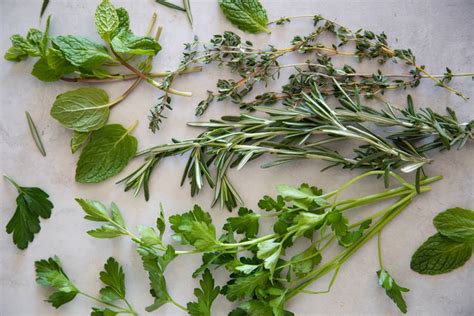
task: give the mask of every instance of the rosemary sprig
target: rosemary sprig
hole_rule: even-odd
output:
[[[250,161],[258,158],[264,154],[271,154],[277,157],[275,161],[262,165],[265,168],[301,159],[320,159],[330,162],[329,168],[335,166],[353,169],[357,168],[388,171],[400,169],[404,172],[416,171],[432,161],[426,152],[436,149],[450,150],[454,145],[460,149],[470,140],[474,139],[472,131],[474,121],[467,123],[459,122],[454,111],[448,108],[448,116],[433,112],[430,108],[416,110],[409,96],[407,108],[399,109],[387,103],[384,109],[377,110],[362,104],[357,91],[352,99],[338,83],[334,82],[341,95],[341,106],[332,110],[315,84],[311,93],[304,93],[304,102],[298,104],[293,108],[288,107],[284,108],[257,106],[253,109],[262,116],[243,113],[239,116],[226,116],[218,120],[188,124],[207,129],[195,138],[152,147],[138,154],[146,155],[146,162],[128,177],[122,180],[126,185],[126,190],[134,189],[136,194],[144,187],[146,197],[149,197],[148,184],[152,170],[162,158],[190,153],[183,174],[182,185],[186,178],[190,179],[192,195],[198,194],[206,182],[215,190],[213,205],[218,201],[230,210],[236,206],[241,200],[228,178],[227,173],[228,169],[233,167],[242,168]],[[345,156],[330,146],[336,142],[347,142],[347,146],[352,146],[355,156]],[[353,140],[363,144],[354,146]],[[377,132],[380,127],[384,129],[383,133]],[[211,166],[216,170],[213,174]]]
[[[36,145],[36,146],[40,152],[45,158],[46,154],[42,141],[38,132],[35,124],[31,116],[28,111],[25,111],[26,116],[29,128],[33,139]]]

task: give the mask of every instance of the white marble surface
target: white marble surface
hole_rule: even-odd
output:
[[[79,197],[99,199],[106,203],[114,201],[120,206],[130,227],[154,222],[160,201],[165,207],[167,215],[187,211],[194,203],[209,206],[211,192],[207,189],[196,198],[189,198],[189,186],[179,187],[179,180],[186,158],[167,159],[154,172],[151,183],[152,198],[147,204],[142,197],[135,198],[114,183],[136,167],[142,161],[136,160],[118,176],[98,185],[82,185],[74,182],[74,168],[78,155],[71,155],[69,148],[70,134],[49,116],[49,109],[57,94],[76,87],[72,83],[41,83],[30,75],[32,60],[16,64],[0,59],[1,120],[0,135],[0,173],[10,175],[23,185],[41,187],[50,194],[55,206],[51,219],[42,221],[42,229],[28,249],[22,252],[14,246],[3,228],[0,233],[0,316],[58,315],[88,315],[92,303],[81,297],[57,310],[44,301],[48,291],[35,284],[33,262],[56,254],[61,257],[68,275],[85,291],[96,293],[100,287],[98,273],[108,256],[115,256],[125,267],[129,300],[141,312],[152,301],[149,295],[147,279],[133,245],[128,239],[95,240],[84,233],[96,225],[83,219],[83,215],[73,199]],[[416,199],[406,211],[390,223],[383,233],[384,258],[387,267],[400,283],[411,290],[406,295],[410,315],[472,315],[474,308],[474,260],[451,274],[433,277],[418,275],[409,269],[410,256],[421,242],[434,232],[431,220],[436,213],[452,206],[474,207],[473,157],[474,147],[472,143],[460,152],[433,153],[436,162],[426,168],[430,175],[441,174],[446,179],[434,185],[434,191]],[[365,0],[299,1],[263,0],[270,17],[319,13],[355,28],[363,27],[379,32],[384,30],[399,47],[411,47],[421,63],[425,64],[435,73],[442,73],[446,64],[455,72],[474,70],[473,0],[434,1],[387,1]],[[397,309],[377,285],[375,272],[378,268],[376,256],[376,243],[373,239],[345,264],[330,294],[317,296],[301,295],[287,306],[298,315],[364,315],[398,314]],[[213,89],[219,75],[227,77],[228,73],[211,66],[205,72],[178,79],[176,87],[194,92],[192,99],[175,98],[173,111],[160,132],[153,135],[147,128],[147,110],[154,102],[159,92],[144,83],[124,102],[112,110],[110,121],[126,125],[137,119],[141,121],[134,134],[138,139],[140,148],[169,141],[170,137],[183,138],[195,135],[198,131],[186,126],[186,122],[195,120],[194,107],[205,95],[206,89]],[[163,7],[150,0],[115,0],[114,4],[125,6],[129,10],[133,28],[137,33],[145,30],[152,12],[157,11],[164,30],[161,42],[164,49],[155,60],[155,69],[173,69],[176,65],[184,42],[190,41],[195,33],[204,39],[225,30],[237,31],[222,17],[215,0],[191,0],[195,22],[194,30],[190,28],[183,14]],[[319,161],[306,161],[262,171],[256,161],[240,172],[232,172],[232,179],[249,207],[255,207],[261,195],[274,193],[274,185],[281,183],[295,184],[306,182],[329,189],[335,188],[358,173],[334,168],[322,174],[318,171],[326,164]],[[51,34],[77,34],[99,39],[95,31],[93,16],[97,0],[52,0],[46,14],[53,14]],[[2,54],[9,46],[8,36],[15,33],[25,34],[29,27],[43,28],[44,21],[38,19],[41,0],[2,0],[0,4],[1,24],[0,50]],[[424,104],[440,111],[447,105],[457,110],[460,119],[473,119],[473,101],[466,102],[433,86],[432,82],[425,82],[413,93],[416,104]],[[171,292],[180,303],[189,301],[198,282],[189,275],[201,262],[200,256],[178,258],[168,269],[168,281]],[[310,21],[298,21],[269,35],[245,36],[262,46],[268,42],[284,47],[294,35],[308,33],[311,28]],[[4,227],[14,210],[16,191],[3,179],[0,183],[1,209],[0,228]],[[35,148],[28,130],[24,114],[25,109],[29,111],[38,124],[48,156],[44,159]],[[231,103],[220,103],[212,106],[205,119],[238,111]],[[468,78],[453,81],[455,86],[474,97],[473,81]],[[219,297],[213,309],[214,315],[224,315],[231,309],[224,297]],[[354,194],[375,191],[381,184],[375,181],[368,181],[354,190]],[[126,83],[103,86],[112,97],[124,91]],[[228,212],[215,208],[211,210],[218,227],[224,222]],[[182,315],[173,305],[165,305],[156,315]],[[311,288],[323,289],[328,279]],[[219,283],[224,283],[224,273],[217,273]]]

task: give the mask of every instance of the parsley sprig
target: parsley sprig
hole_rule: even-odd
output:
[[[173,241],[189,247],[180,251],[177,245],[164,243],[163,237],[166,227],[162,209],[155,227],[139,226],[137,235],[130,231],[122,220],[114,203],[109,210],[99,201],[77,199],[89,220],[105,222],[103,226],[88,232],[91,236],[100,238],[129,237],[137,246],[137,250],[149,275],[151,292],[155,302],[146,308],[149,312],[169,302],[193,314],[198,309],[206,315],[218,290],[209,272],[223,266],[229,273],[229,282],[219,291],[231,301],[239,301],[239,306],[231,313],[263,313],[280,315],[289,312],[285,310],[286,303],[300,293],[321,294],[307,289],[309,286],[324,276],[333,273],[326,292],[330,290],[342,265],[367,242],[378,233],[396,216],[404,210],[417,195],[431,190],[430,184],[442,178],[436,177],[420,179],[418,185],[409,183],[393,172],[370,171],[353,179],[336,190],[326,193],[320,189],[304,184],[299,187],[278,186],[278,197],[263,196],[258,205],[262,212],[257,212],[241,207],[237,216],[228,218],[219,235],[210,215],[197,206],[185,213],[171,216],[169,220]],[[201,289],[195,291],[197,302],[184,305],[177,303],[167,291],[165,268],[178,256],[202,253],[203,264],[193,273],[194,278],[202,274]],[[387,176],[401,185],[364,196],[341,198],[347,188],[370,176]],[[403,312],[406,308],[400,292],[406,290],[397,285],[382,266],[379,272],[379,282]],[[391,204],[361,220],[351,221],[350,217],[356,210],[383,201],[393,201]],[[259,235],[261,217],[269,217],[273,222],[273,232],[265,235]],[[300,244],[304,239],[311,243],[305,250],[299,252],[292,247]],[[337,242],[339,246],[337,255],[331,255],[326,250]]]

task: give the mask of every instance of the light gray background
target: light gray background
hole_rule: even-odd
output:
[[[154,224],[159,203],[163,203],[167,215],[186,211],[196,202],[207,208],[212,195],[207,188],[195,199],[190,198],[188,185],[180,189],[179,181],[186,158],[166,159],[154,172],[151,182],[151,199],[147,204],[142,197],[135,198],[114,183],[134,169],[142,161],[138,158],[120,175],[98,185],[82,185],[74,182],[74,170],[78,155],[72,155],[69,148],[70,134],[49,116],[49,109],[57,94],[81,86],[61,82],[43,83],[30,76],[33,60],[16,64],[0,59],[1,119],[0,137],[1,155],[1,173],[10,175],[23,185],[41,187],[50,194],[55,206],[51,219],[41,221],[42,229],[28,249],[20,252],[3,229],[14,211],[16,192],[5,180],[0,181],[1,199],[0,315],[4,316],[15,315],[88,315],[91,302],[81,297],[57,310],[43,301],[49,292],[34,283],[33,261],[55,255],[60,256],[69,275],[83,291],[95,294],[101,286],[97,275],[108,256],[114,256],[124,265],[129,301],[144,315],[143,308],[152,302],[148,292],[148,281],[132,244],[128,239],[94,240],[84,232],[96,226],[85,220],[73,197],[101,199],[105,204],[114,201],[120,206],[130,227],[140,224]],[[437,161],[426,168],[430,175],[442,174],[446,179],[434,185],[434,191],[416,199],[408,209],[389,224],[383,235],[384,260],[387,268],[402,285],[411,289],[406,295],[410,315],[471,315],[474,309],[473,278],[473,260],[453,273],[434,277],[418,275],[409,269],[410,254],[434,231],[431,221],[435,214],[449,207],[473,207],[473,143],[460,152],[455,151],[431,154]],[[270,18],[291,15],[319,13],[354,28],[363,27],[377,32],[385,31],[395,46],[412,48],[420,63],[426,64],[433,73],[443,73],[447,64],[455,72],[474,71],[473,30],[474,1],[288,1],[264,0]],[[373,239],[345,264],[330,294],[315,296],[301,294],[287,306],[298,315],[339,314],[365,315],[398,314],[397,309],[377,285],[375,272],[378,268],[376,256],[376,243]],[[194,136],[199,131],[186,126],[186,122],[195,120],[194,107],[205,95],[206,89],[213,89],[218,77],[229,77],[228,72],[209,65],[203,73],[179,78],[175,87],[194,92],[193,98],[173,98],[174,109],[160,132],[153,134],[147,128],[147,111],[161,93],[144,83],[124,102],[112,110],[110,121],[128,125],[137,119],[141,121],[134,134],[138,139],[140,148],[169,141],[171,137],[182,138]],[[163,49],[155,60],[155,70],[172,69],[177,65],[183,42],[191,41],[194,33],[205,39],[224,30],[236,30],[224,19],[215,0],[191,0],[195,23],[191,30],[184,14],[161,6],[150,0],[131,1],[115,0],[113,4],[125,6],[129,11],[133,29],[138,33],[144,32],[152,12],[157,11],[164,30],[161,40]],[[306,161],[260,171],[260,159],[239,172],[232,172],[232,179],[249,207],[255,207],[259,198],[265,194],[273,194],[275,185],[280,183],[297,184],[305,182],[329,189],[336,188],[358,173],[339,169],[332,169],[324,173],[318,171],[327,164],[320,161]],[[52,0],[46,13],[53,15],[50,34],[77,34],[100,40],[95,31],[93,16],[98,0]],[[43,28],[45,20],[38,19],[41,0],[1,0],[1,53],[9,47],[8,37],[16,33],[25,34],[29,27]],[[415,102],[443,112],[447,105],[457,110],[460,119],[473,119],[473,101],[466,102],[426,81],[413,93]],[[178,258],[167,271],[170,292],[182,303],[190,301],[198,281],[189,276],[201,261],[199,256]],[[245,36],[261,46],[271,43],[284,48],[295,34],[308,34],[312,24],[307,20],[299,20],[285,27],[276,28],[271,35]],[[29,110],[37,124],[47,150],[47,157],[43,158],[36,149],[29,133],[24,113]],[[213,104],[205,119],[239,111],[229,103]],[[472,79],[464,78],[454,80],[453,85],[474,98]],[[351,194],[374,192],[382,187],[379,181],[366,181],[364,186],[357,187]],[[217,315],[224,315],[231,309],[224,297],[219,297],[212,311]],[[120,94],[129,84],[103,85],[112,98]],[[169,304],[153,314],[168,315],[182,315],[181,311]],[[211,210],[217,226],[221,225],[229,214],[217,208]],[[310,288],[324,289],[329,279],[324,279]],[[219,283],[224,284],[224,273],[217,273]],[[402,104],[404,97],[393,99]]]

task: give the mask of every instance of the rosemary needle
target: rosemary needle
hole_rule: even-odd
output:
[[[43,156],[46,156],[46,153],[42,142],[34,122],[31,116],[28,111],[25,111],[25,112],[27,119],[29,128],[36,145],[38,149]]]

